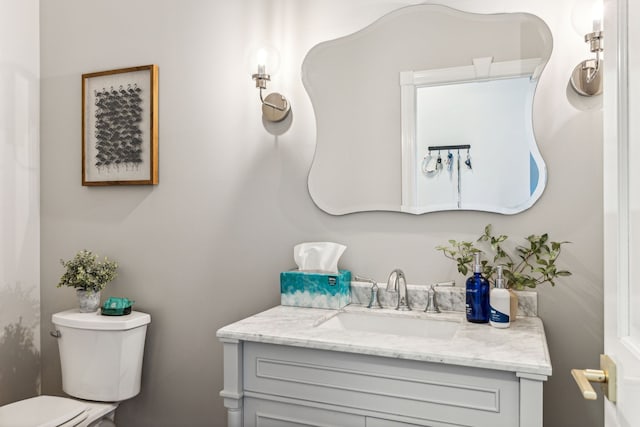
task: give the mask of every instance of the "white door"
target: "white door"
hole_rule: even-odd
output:
[[[640,427],[640,23],[640,2],[636,0],[605,0],[604,51],[605,73],[604,104],[604,233],[605,353],[613,359],[617,367],[617,403],[605,399],[605,426],[610,427]]]

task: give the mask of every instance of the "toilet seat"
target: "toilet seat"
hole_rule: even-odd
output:
[[[79,427],[84,426],[114,411],[117,407],[117,403],[101,403],[84,401],[61,397],[43,395],[16,402],[0,407],[0,427]]]
[[[88,410],[86,408],[83,412],[72,418],[62,424],[61,424],[56,427],[79,427],[82,422],[87,419],[88,414]]]
[[[81,417],[86,418],[86,407],[82,402],[60,397],[48,396],[37,396],[0,407],[0,427],[26,427],[30,426],[45,427],[57,427],[75,425],[82,421]],[[68,424],[72,419],[78,419],[75,424]]]

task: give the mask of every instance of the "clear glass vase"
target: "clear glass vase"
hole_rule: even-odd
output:
[[[100,291],[85,290],[79,289],[76,292],[78,297],[79,305],[79,311],[85,313],[94,312],[99,309],[100,303]]]

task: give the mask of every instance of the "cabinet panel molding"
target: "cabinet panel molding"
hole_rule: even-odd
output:
[[[344,413],[309,407],[265,400],[250,398],[245,398],[245,427],[334,427],[338,426],[345,427],[365,427],[365,416]]]
[[[519,380],[514,373],[374,356],[258,343],[244,343],[245,390],[273,396],[332,405],[345,412],[366,411],[408,417],[418,420],[443,422],[452,425],[497,426],[512,427],[518,425]]]

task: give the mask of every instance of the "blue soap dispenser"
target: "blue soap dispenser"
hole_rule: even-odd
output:
[[[488,323],[490,315],[490,307],[489,302],[490,288],[488,280],[482,276],[482,265],[480,261],[480,253],[475,253],[473,266],[474,272],[473,276],[469,277],[466,282],[466,317],[469,322],[478,323]]]

